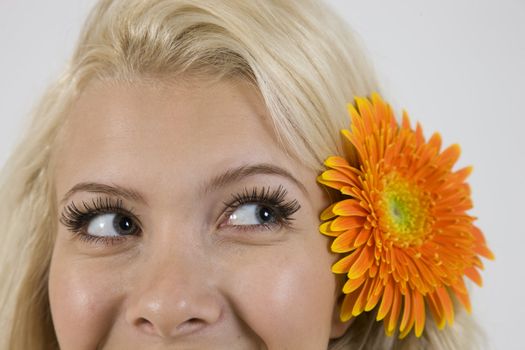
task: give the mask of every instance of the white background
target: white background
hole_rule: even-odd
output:
[[[495,262],[487,262],[483,275],[485,287],[472,289],[474,316],[478,318],[488,334],[492,349],[524,349],[525,345],[520,344],[525,309],[522,298],[525,293],[525,245],[524,166],[525,156],[525,125],[523,109],[517,107],[525,91],[525,1],[519,0],[373,1],[328,0],[353,27],[365,43],[370,59],[375,63],[386,97],[398,112],[403,108],[407,109],[412,119],[420,121],[427,136],[436,131],[442,134],[445,145],[460,143],[463,151],[459,166],[474,164],[474,172],[470,178],[475,206],[471,213],[479,218],[478,222],[496,256]],[[26,116],[44,89],[57,75],[71,53],[83,20],[94,0],[21,1],[0,0],[0,166],[4,163],[18,138]]]

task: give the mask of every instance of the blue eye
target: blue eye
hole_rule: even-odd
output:
[[[224,225],[229,226],[236,227],[240,229],[256,229],[261,228],[272,229],[277,227],[290,226],[293,220],[292,215],[301,208],[297,200],[286,199],[287,192],[282,185],[277,188],[272,190],[270,187],[259,188],[255,187],[251,189],[246,188],[240,193],[232,195],[232,200],[224,204],[230,209],[227,212],[227,219]]]
[[[81,202],[82,209],[78,208],[74,203],[70,203],[64,210],[61,215],[60,222],[80,239],[86,241],[110,243],[126,237],[124,236],[134,236],[140,234],[141,228],[137,217],[132,210],[124,208],[121,200],[114,201],[110,198],[98,198],[88,202]]]
[[[126,235],[134,234],[137,229],[135,224],[132,219],[126,216],[120,214],[114,213],[107,213],[98,215],[92,218],[87,227],[87,234],[94,236],[101,237],[116,237]]]
[[[266,206],[261,205],[253,203],[245,204],[240,206],[234,211],[230,214],[228,220],[228,224],[235,226],[250,225],[262,225],[275,223],[277,220],[276,216],[272,209]]]

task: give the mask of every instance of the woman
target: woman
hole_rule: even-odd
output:
[[[329,269],[340,258],[329,250],[330,240],[319,233],[319,215],[332,201],[333,194],[315,182],[328,155],[345,154],[356,165],[355,150],[346,148],[339,131],[348,126],[346,103],[380,89],[353,36],[338,17],[318,1],[105,1],[100,1],[88,19],[70,65],[46,94],[23,141],[9,160],[2,175],[0,192],[6,206],[0,210],[3,230],[1,293],[4,349],[151,349],[347,349],[456,349],[472,348],[474,325],[459,312],[455,326],[441,330],[429,320],[421,337],[410,334],[402,339],[386,335],[374,312],[365,312],[354,318],[339,318],[345,298],[340,288],[344,282]]]

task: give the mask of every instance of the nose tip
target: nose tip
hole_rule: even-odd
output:
[[[189,257],[182,254],[166,255],[158,254],[152,259],[143,263],[141,271],[136,273],[133,281],[124,301],[126,323],[141,333],[166,338],[175,338],[191,334],[212,326],[221,319],[225,305],[220,292],[213,282],[209,275],[209,268]]]
[[[221,316],[221,305],[218,299],[213,295],[203,290],[194,290],[186,289],[186,293],[183,296],[179,287],[178,291],[174,291],[164,294],[157,290],[157,292],[151,290],[140,296],[136,303],[128,309],[127,315],[128,323],[141,332],[150,335],[158,336],[164,338],[175,338],[180,337],[194,333],[211,326],[217,323]]]
[[[221,316],[221,311],[220,304],[213,298],[193,294],[186,298],[177,300],[173,300],[173,294],[171,300],[152,300],[146,301],[147,296],[143,296],[143,300],[134,311],[130,310],[130,320],[132,325],[145,334],[157,336],[164,338],[175,338],[180,337],[194,333],[206,328],[218,322]]]

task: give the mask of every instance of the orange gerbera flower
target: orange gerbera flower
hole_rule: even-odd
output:
[[[436,133],[426,142],[419,124],[412,131],[406,111],[400,126],[396,121],[389,105],[384,102],[378,94],[372,94],[371,99],[356,98],[357,109],[348,104],[352,122],[351,130],[342,130],[343,136],[356,148],[360,164],[359,168],[353,167],[343,157],[331,156],[324,163],[329,168],[318,177],[318,182],[340,191],[344,198],[325,209],[321,215],[320,232],[335,238],[331,246],[333,252],[345,254],[332,268],[333,272],[348,275],[342,291],[346,294],[342,306],[340,318],[344,321],[377,307],[377,320],[383,320],[387,334],[392,335],[398,327],[400,339],[404,337],[414,328],[417,337],[424,331],[426,307],[431,312],[440,329],[454,321],[453,296],[470,312],[469,296],[464,282],[464,275],[481,286],[482,282],[478,269],[484,268],[479,256],[493,260],[493,255],[486,245],[482,232],[473,224],[474,218],[465,212],[472,207],[469,185],[464,181],[471,172],[470,166],[453,172],[452,168],[460,154],[459,145],[453,145],[441,152],[441,137]]]

